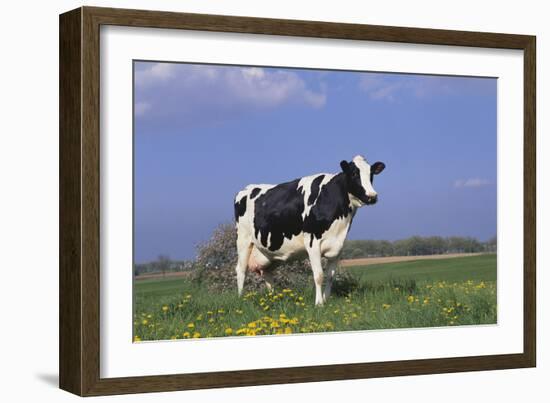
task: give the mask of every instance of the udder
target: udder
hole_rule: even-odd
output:
[[[271,266],[272,261],[261,252],[260,252],[256,246],[254,246],[251,252],[248,263],[248,270],[262,276],[264,270]]]

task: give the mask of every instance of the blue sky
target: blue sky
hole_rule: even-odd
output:
[[[341,159],[351,160],[357,154],[364,155],[369,162],[384,161],[387,169],[375,179],[374,187],[379,194],[379,204],[359,209],[348,239],[399,239],[414,235],[471,236],[484,240],[496,235],[496,79],[375,73],[142,62],[134,62],[134,235],[136,263],[153,260],[161,253],[175,259],[194,258],[197,244],[206,240],[218,224],[233,221],[233,196],[249,183],[279,183],[319,172],[338,172]]]

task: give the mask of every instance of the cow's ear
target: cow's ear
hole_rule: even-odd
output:
[[[342,170],[345,174],[348,174],[350,168],[349,167],[349,163],[347,161],[343,160],[340,162],[340,166]]]
[[[385,168],[385,164],[382,162],[375,162],[371,167],[371,172],[375,175],[377,175],[381,173]]]

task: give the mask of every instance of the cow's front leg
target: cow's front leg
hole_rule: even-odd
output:
[[[322,305],[323,303],[322,285],[324,276],[323,273],[320,248],[318,244],[317,244],[307,250],[313,274],[315,285],[316,290],[316,294],[315,305]]]
[[[334,259],[329,259],[327,263],[327,284],[326,284],[324,292],[323,297],[324,302],[326,302],[330,296],[333,279],[334,276],[338,267],[339,259],[340,258],[332,258]]]

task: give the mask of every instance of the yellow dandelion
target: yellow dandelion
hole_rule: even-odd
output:
[[[415,298],[411,295],[410,294],[407,298],[407,300],[409,303],[413,303]]]
[[[225,334],[228,335],[232,335],[233,333],[233,329],[231,328],[226,328],[225,330]]]
[[[246,325],[250,328],[256,328],[257,326],[256,322],[251,322]]]
[[[190,329],[193,329],[195,327],[194,323],[190,323],[186,326]]]
[[[143,319],[141,323],[143,324],[141,325],[147,325],[148,324],[148,320],[147,319]]]
[[[293,332],[291,328],[290,327],[286,327],[284,333],[287,334],[292,334]]]
[[[384,309],[388,309],[392,306],[389,304],[384,304],[386,303],[382,304],[382,308]]]
[[[200,332],[196,332],[193,334],[193,338],[200,338],[201,336]]]
[[[142,341],[140,337],[136,335],[135,337],[134,335],[134,342],[138,342]]]
[[[165,305],[162,307],[162,310],[163,312],[167,312],[169,309],[169,307]]]
[[[183,333],[183,337],[188,338],[190,337],[190,333],[187,331]]]

